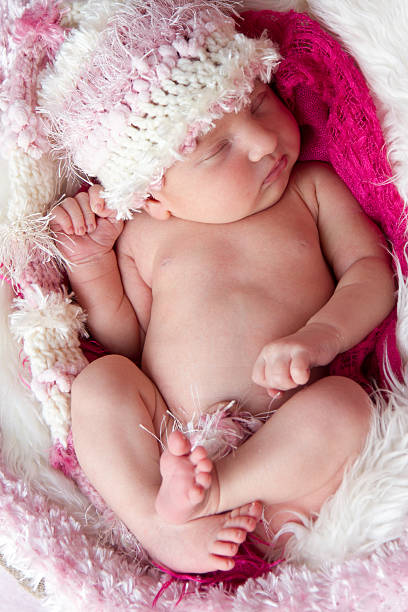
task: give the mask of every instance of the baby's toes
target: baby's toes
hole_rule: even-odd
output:
[[[212,562],[214,566],[214,570],[227,571],[228,571],[232,570],[235,564],[234,560],[230,557],[222,556],[214,554],[211,554]]]
[[[195,476],[196,483],[205,489],[211,488],[210,487],[212,483],[212,477],[211,473],[207,472],[197,472]]]
[[[244,542],[247,536],[248,530],[233,526],[235,527],[226,527],[220,530],[220,531],[217,535],[217,539],[223,542],[231,542],[236,544],[240,544]]]
[[[229,519],[225,522],[224,527],[228,529],[231,528],[235,528],[239,529],[244,530],[248,533],[254,531],[260,518],[247,515],[243,516],[236,516]]]
[[[201,472],[210,473],[213,469],[213,464],[212,460],[207,457],[206,457],[195,463],[195,467],[196,473]]]
[[[244,517],[244,521],[246,517],[251,517],[256,519],[256,521],[259,521],[262,515],[263,507],[262,502],[256,501],[236,508],[230,512],[229,517],[235,520],[236,517]]]
[[[189,457],[191,462],[196,466],[197,466],[203,462],[210,461],[211,464],[211,462],[208,457],[207,452],[204,447],[200,446],[199,446],[192,450]]]
[[[179,431],[174,431],[169,434],[167,443],[167,447],[170,453],[177,456],[187,455],[190,451],[191,448],[189,440]]]
[[[239,547],[239,543],[232,542],[228,541],[217,540],[212,543],[210,548],[210,552],[215,555],[225,557],[233,557],[237,554]]]
[[[203,500],[205,495],[205,491],[203,487],[199,484],[192,485],[188,493],[188,498],[191,503],[195,505],[201,503]]]

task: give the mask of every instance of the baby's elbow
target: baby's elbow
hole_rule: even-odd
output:
[[[397,289],[396,276],[392,268],[391,263],[388,257],[379,257],[374,259],[374,268],[372,272],[373,279],[377,294],[383,303],[386,317],[396,304],[397,296]]]

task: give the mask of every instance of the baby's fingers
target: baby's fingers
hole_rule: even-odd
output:
[[[108,208],[106,204],[105,200],[101,195],[103,189],[101,185],[92,185],[88,192],[90,201],[90,206],[92,211],[96,214],[101,217],[112,217],[116,216],[116,212]]]
[[[55,223],[59,224],[61,229],[58,231],[63,231],[68,234],[83,235],[87,232],[87,221],[86,217],[88,217],[88,222],[91,221],[86,210],[86,204],[83,198],[81,198],[82,204],[80,202],[78,196],[83,195],[87,198],[87,194],[78,194],[77,198],[66,198],[54,211],[54,220],[51,226],[55,229]]]
[[[62,205],[58,205],[53,209],[50,224],[51,229],[55,232],[63,232],[67,234],[74,234],[74,228],[72,220],[70,214],[64,209]]]
[[[74,200],[78,205],[82,213],[82,222],[80,222],[80,218],[78,215],[78,226],[74,225],[77,234],[82,235],[86,233],[92,233],[96,228],[96,222],[95,213],[91,210],[90,199],[88,193],[84,192],[80,192],[75,196]]]
[[[292,359],[290,363],[290,376],[293,381],[296,385],[303,385],[307,383],[309,379],[310,375],[310,358],[308,353],[304,351],[300,351],[293,354]]]
[[[282,355],[277,352],[272,345],[267,345],[261,352],[254,365],[252,375],[252,380],[257,384],[263,387],[270,389],[271,393],[290,389],[296,386],[290,375],[290,359],[288,355]]]
[[[310,375],[310,358],[308,352],[303,350],[292,350],[288,347],[285,348],[274,344],[271,344],[264,347],[254,365],[252,378],[255,383],[268,389],[270,394],[273,395],[280,391],[285,391],[307,383]]]
[[[274,390],[285,391],[297,386],[297,384],[293,380],[290,373],[290,360],[288,356],[283,356],[280,358],[268,359],[266,356],[265,367],[265,382],[264,386]]]

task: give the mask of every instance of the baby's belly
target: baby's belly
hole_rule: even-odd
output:
[[[265,389],[252,383],[252,372],[255,361],[261,350],[269,341],[296,332],[327,299],[327,294],[319,296],[298,296],[295,307],[286,303],[277,303],[268,295],[237,290],[225,292],[222,296],[207,296],[208,300],[192,300],[178,308],[159,303],[154,305],[145,342],[142,365],[143,369],[157,385],[170,411],[184,422],[208,410],[217,403],[222,401],[237,400],[245,410],[258,414],[275,407]]]

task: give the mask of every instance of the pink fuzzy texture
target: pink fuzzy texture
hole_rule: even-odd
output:
[[[20,18],[15,20],[8,32],[6,16],[1,26],[4,30],[3,35],[6,40],[9,35],[17,44],[15,53],[12,59],[12,65],[8,71],[8,78],[1,82],[0,93],[0,111],[6,111],[3,116],[5,143],[11,150],[16,144],[35,159],[39,159],[43,153],[50,148],[39,116],[34,113],[37,102],[37,78],[46,65],[54,56],[64,39],[64,31],[60,24],[61,12],[53,0],[39,0],[30,7],[25,9]]]
[[[55,611],[84,610],[91,612],[125,612],[132,610],[152,610],[153,601],[163,586],[169,585],[161,594],[156,607],[157,612],[167,610],[187,612],[243,612],[279,609],[286,612],[315,611],[406,612],[408,608],[408,536],[382,549],[381,553],[364,560],[355,560],[313,572],[303,568],[297,569],[284,563],[263,577],[249,579],[232,594],[223,588],[208,588],[203,592],[196,583],[171,581],[156,569],[140,566],[139,562],[119,550],[101,543],[96,535],[87,534],[77,520],[58,505],[50,502],[46,495],[29,488],[22,482],[13,477],[0,460],[0,526],[2,550],[7,551],[9,560],[15,560],[14,565],[33,577],[34,586],[45,576],[46,597],[43,601],[44,608]],[[186,589],[186,594],[175,609],[176,604]]]
[[[47,6],[44,2],[38,2],[30,8],[27,8],[19,19],[15,21],[14,39],[19,42],[24,42],[29,35],[35,40],[42,40],[45,47],[52,50],[54,45],[58,46],[62,42],[63,38],[61,28],[58,24],[60,19],[60,12],[55,5],[51,5]]]

